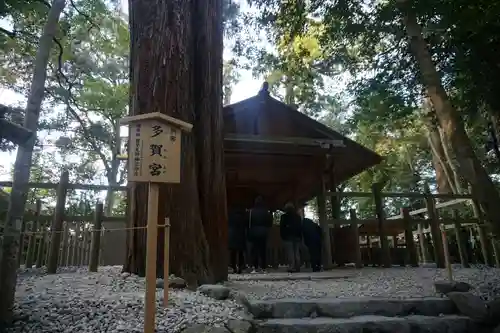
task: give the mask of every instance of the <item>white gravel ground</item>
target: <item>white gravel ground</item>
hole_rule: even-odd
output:
[[[42,270],[26,270],[20,273],[16,297],[16,312],[18,316],[15,327],[7,332],[55,333],[59,332],[76,333],[93,332],[143,332],[143,316],[145,283],[143,278],[121,273],[121,266],[117,267],[100,267],[98,273],[90,273],[85,269],[69,268],[56,275],[46,275]],[[170,307],[166,310],[161,306],[162,290],[157,289],[157,332],[178,333],[189,324],[211,324],[215,326],[221,325],[230,318],[241,319],[242,308],[233,301],[217,301],[194,292],[171,290],[169,294]]]
[[[350,278],[323,280],[267,281],[242,281],[246,278],[252,279],[252,274],[238,276],[238,281],[232,281],[230,285],[245,292],[250,298],[267,299],[296,297],[301,298],[336,297],[342,298],[351,297],[362,297],[366,296],[399,298],[436,296],[433,283],[437,280],[447,280],[446,270],[433,268],[366,268],[360,270],[352,269],[344,269],[338,270]],[[470,283],[474,288],[473,293],[481,296],[486,299],[494,297],[500,297],[500,269],[475,266],[477,267],[465,269],[454,267],[453,276],[455,280]]]
[[[18,316],[15,327],[7,332],[28,332],[39,333],[46,332],[91,333],[108,332],[142,332],[145,284],[143,278],[121,274],[121,267],[101,267],[98,273],[89,273],[86,269],[76,268],[65,269],[56,275],[47,275],[41,270],[25,270],[20,273],[16,298],[16,312]],[[261,281],[244,281],[252,275],[238,275],[239,280],[227,283],[243,291],[251,298],[267,299],[291,297],[303,298],[326,297],[349,297],[372,296],[406,298],[413,297],[435,296],[433,281],[446,279],[446,270],[431,268],[364,268],[360,270],[350,269],[341,269],[350,277],[329,280]],[[162,297],[162,291],[158,290],[157,332],[178,333],[189,324],[201,323],[221,326],[230,319],[240,319],[245,316],[241,307],[233,301],[217,301],[194,292],[173,290],[170,293],[170,306],[166,311],[160,304]],[[500,296],[500,269],[480,267],[466,269],[455,268],[453,272],[455,280],[467,282],[475,287],[474,292],[486,298]]]

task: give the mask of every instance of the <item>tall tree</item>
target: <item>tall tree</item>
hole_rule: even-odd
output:
[[[19,250],[19,239],[28,190],[27,186],[30,176],[30,170],[32,163],[32,156],[36,138],[34,137],[23,147],[18,148],[15,165],[13,184],[3,237],[2,256],[0,271],[0,319],[6,321],[11,319],[15,293],[17,274],[17,257]],[[54,0],[48,14],[42,35],[40,39],[36,57],[30,92],[27,103],[24,123],[24,127],[35,133],[37,132],[41,105],[43,101],[47,67],[53,42],[58,26],[59,18],[66,4],[66,0]]]
[[[194,87],[195,95],[195,108],[196,120],[194,125],[198,182],[198,192],[201,216],[209,247],[210,260],[214,281],[220,281],[227,280],[228,269],[227,232],[227,208],[223,142],[222,91],[223,77],[223,0],[196,0],[194,6],[196,27],[192,27],[195,32],[194,69],[195,83]],[[205,28],[198,29],[198,24]]]
[[[191,286],[215,279],[220,280],[227,278],[227,260],[225,250],[227,221],[223,165],[222,128],[222,6],[221,0],[201,1],[187,1],[129,0],[131,38],[131,67],[130,74],[131,92],[130,108],[132,114],[142,114],[150,112],[161,112],[194,124],[193,133],[183,136],[181,159],[181,185],[163,185],[160,189],[160,202],[167,203],[160,207],[158,220],[162,221],[168,216],[171,222],[171,272],[184,277]],[[145,274],[145,233],[139,229],[129,233],[127,261],[124,269],[141,275]],[[131,220],[132,226],[145,226],[147,217],[144,202],[147,202],[147,187],[143,184],[136,184],[132,186]],[[158,264],[162,268],[163,235],[159,235]]]
[[[466,132],[461,118],[452,104],[444,87],[434,64],[416,17],[409,0],[398,0],[397,4],[403,15],[403,21],[409,38],[412,51],[420,68],[423,83],[435,109],[436,116],[446,137],[449,141],[455,154],[460,173],[470,183],[473,194],[479,201],[488,220],[492,223],[496,235],[500,235],[500,209],[498,205],[500,201],[500,194],[476,155],[470,140]]]

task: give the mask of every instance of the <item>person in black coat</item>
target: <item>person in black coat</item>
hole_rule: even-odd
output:
[[[303,218],[302,225],[303,236],[304,242],[309,251],[310,257],[311,265],[313,272],[317,272],[321,270],[321,262],[322,240],[322,231],[320,226],[309,218]]]
[[[248,239],[251,245],[251,249],[254,272],[261,270],[265,270],[267,267],[266,256],[268,236],[273,222],[273,217],[269,210],[265,207],[263,198],[260,196],[256,198],[254,207],[249,212],[248,220],[249,222]]]
[[[288,202],[285,206],[285,213],[281,216],[280,223],[280,235],[284,243],[286,250],[289,263],[289,272],[296,272],[300,271],[301,262],[300,259],[300,247],[302,239],[302,218],[297,212],[293,204]]]
[[[248,221],[246,218],[245,212],[243,209],[235,208],[230,208],[228,214],[228,242],[230,254],[230,264],[233,269],[233,272],[239,274],[241,273],[245,265],[244,258],[244,254],[246,247],[246,237],[248,226]]]

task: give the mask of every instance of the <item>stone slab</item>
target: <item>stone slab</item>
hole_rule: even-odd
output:
[[[295,319],[269,319],[258,324],[256,328],[256,333],[315,333],[319,332],[324,333],[376,333],[441,333],[445,332],[450,333],[457,333],[480,332],[480,329],[468,318],[455,315],[436,317],[417,316],[401,317],[388,317],[371,315],[348,318],[317,318],[313,319],[309,318]]]
[[[272,318],[292,318],[315,317],[346,318],[365,315],[377,315],[391,317],[414,315],[437,316],[441,315],[456,314],[457,310],[453,302],[446,298],[424,298],[406,299],[372,298],[367,297],[365,298],[352,298],[344,299],[340,298],[294,299],[258,300],[250,300],[246,305],[247,309],[254,317],[259,319]]]
[[[286,272],[254,273],[256,274],[229,274],[229,281],[284,281],[307,280],[329,280],[351,278],[355,276],[355,273],[339,270],[335,271],[313,272],[290,273]]]

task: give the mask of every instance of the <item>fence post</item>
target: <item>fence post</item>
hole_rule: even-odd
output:
[[[50,230],[47,230],[47,234],[45,239],[45,243],[44,248],[45,246],[44,252],[45,250],[44,257],[44,261],[43,265],[47,267],[49,259],[50,249],[51,239],[51,235],[49,231]]]
[[[409,263],[413,267],[418,267],[418,260],[413,235],[412,220],[408,209],[408,207],[401,208],[401,215],[403,216],[405,228],[405,237],[406,249]]]
[[[31,268],[33,265],[33,263],[36,251],[35,252],[36,241],[38,233],[39,225],[39,218],[41,211],[41,200],[37,199],[39,200],[36,200],[36,209],[34,218],[32,222],[30,232],[27,252],[26,259],[26,268]]]
[[[355,267],[358,268],[362,268],[363,266],[360,244],[359,239],[359,226],[357,222],[357,218],[355,209],[350,209],[351,228],[354,239],[355,253]]]
[[[436,264],[438,268],[445,268],[445,262],[443,244],[442,239],[441,230],[439,226],[439,218],[435,206],[435,202],[434,198],[430,196],[430,190],[427,184],[425,186],[425,199],[429,220],[431,232],[433,243]]]
[[[82,229],[82,236],[80,252],[80,266],[86,265],[87,263],[86,264],[87,244],[88,236],[86,228],[85,229],[85,225]]]
[[[443,249],[445,257],[445,264],[449,281],[453,283],[453,275],[452,271],[451,262],[448,245],[448,239],[447,237],[445,225],[442,225],[441,231],[442,237]]]
[[[101,224],[101,231],[99,247],[99,253],[98,258],[99,256],[98,264],[99,266],[103,266],[104,264],[104,258],[103,254],[105,245],[104,239],[105,241],[105,236],[106,232],[108,232]],[[103,219],[102,217],[101,221]]]
[[[63,234],[62,241],[61,258],[60,262],[63,267],[68,265],[67,262],[68,252],[69,232],[69,222],[65,221],[67,222],[64,222]]]
[[[69,180],[69,175],[68,171],[64,171],[61,176],[57,190],[57,200],[55,210],[54,217],[51,228],[51,239],[49,257],[47,265],[47,272],[50,274],[55,274],[57,270],[59,254],[61,239],[61,235],[64,216],[66,199]]]
[[[321,183],[320,192],[317,198],[318,211],[320,226],[322,230],[323,238],[323,247],[322,251],[323,265],[325,270],[332,268],[332,258],[330,236],[330,230],[327,219],[326,212],[325,182],[323,175],[321,178]]]
[[[378,228],[380,240],[381,249],[382,253],[382,263],[383,267],[388,268],[392,267],[390,252],[388,244],[388,240],[386,235],[384,222],[385,216],[383,209],[383,204],[382,200],[380,184],[374,183],[372,186],[372,191],[375,203],[375,208],[378,221]]]
[[[486,227],[482,218],[482,215],[479,204],[476,200],[472,200],[472,204],[474,216],[478,221],[477,228],[479,239],[482,254],[485,265],[493,266],[490,259],[491,258],[489,248],[489,244],[487,240],[487,236],[485,231]]]
[[[80,263],[79,259],[80,247],[79,249],[80,243],[80,239],[79,241],[80,233],[80,227],[78,223],[75,223],[75,234],[73,240],[72,265],[75,266],[79,266]]]
[[[91,242],[90,253],[89,272],[97,272],[99,261],[100,246],[101,238],[101,234],[103,214],[103,203],[97,203],[94,218],[92,236]]]
[[[466,240],[463,235],[460,222],[456,219],[458,219],[458,214],[456,209],[452,209],[452,215],[455,234],[461,265],[464,268],[468,268],[470,267],[467,253],[466,248]]]
[[[486,225],[482,224],[478,224],[480,225],[477,225],[477,229],[478,233],[482,256],[483,256],[484,264],[488,266],[493,266],[490,259],[491,258],[490,253],[488,238],[486,232]]]
[[[40,229],[41,233],[39,239],[37,250],[36,267],[37,268],[39,268],[43,266],[44,256],[45,251],[46,247],[45,248],[46,236],[46,227],[45,223],[41,222],[41,226]]]
[[[421,262],[425,264],[429,262],[429,253],[426,241],[425,242],[425,237],[424,232],[423,223],[418,223],[417,225],[417,229],[419,240],[421,258]]]
[[[26,226],[27,224],[23,217],[21,224],[21,232],[19,236],[19,244],[18,253],[17,262],[18,268],[22,263],[22,257],[24,249],[24,245]]]
[[[85,255],[85,259],[86,265],[89,265],[90,261],[90,254],[91,246],[92,232],[89,228],[86,232],[87,236],[86,240]]]

